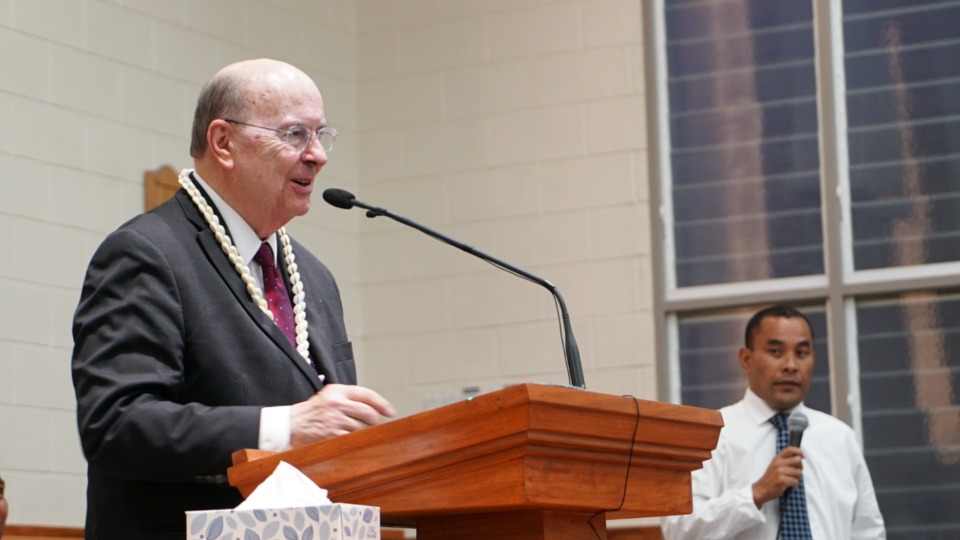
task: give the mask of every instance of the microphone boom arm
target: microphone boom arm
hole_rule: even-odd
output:
[[[557,287],[549,281],[476,249],[470,246],[388,210],[367,204],[354,198],[349,198],[349,204],[367,210],[366,216],[370,218],[384,216],[416,229],[438,240],[484,260],[491,264],[546,288],[551,292],[559,308],[561,316],[564,336],[564,353],[570,386],[586,389],[585,385],[578,348],[573,332],[569,314],[565,303]]]

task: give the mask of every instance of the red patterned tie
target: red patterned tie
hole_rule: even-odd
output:
[[[292,305],[284,283],[277,268],[276,259],[269,244],[264,242],[253,259],[261,266],[263,275],[263,293],[273,317],[274,321],[283,332],[291,343],[296,347],[295,324]]]

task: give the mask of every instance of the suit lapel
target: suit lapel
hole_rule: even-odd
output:
[[[320,372],[324,374],[327,382],[337,382],[337,374],[334,364],[334,358],[330,337],[325,330],[325,325],[321,324],[323,313],[319,291],[314,291],[312,296],[311,291],[305,284],[304,289],[308,327],[308,332],[310,336],[310,355],[319,368]]]
[[[269,316],[264,314],[251,298],[238,274],[223,251],[215,235],[187,194],[181,189],[177,194],[177,198],[188,220],[198,228],[196,239],[207,260],[214,268],[226,286],[251,319],[264,333],[288,358],[301,373],[310,380],[317,390],[321,389],[321,384],[316,374]]]

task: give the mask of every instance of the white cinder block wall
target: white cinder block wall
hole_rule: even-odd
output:
[[[68,365],[72,344],[70,325],[88,259],[106,234],[143,209],[143,172],[167,164],[177,169],[192,165],[188,153],[190,123],[199,86],[221,66],[238,59],[262,56],[281,58],[300,66],[318,81],[328,106],[328,118],[345,135],[324,175],[329,179],[357,177],[356,9],[350,2],[306,0],[2,0],[0,6],[0,252],[6,255],[0,270],[0,472],[7,483],[11,524],[82,526],[85,509],[85,466],[76,432],[74,398]],[[350,224],[332,212],[318,211],[290,227],[294,234],[322,255],[344,279],[346,295],[357,298],[359,250]],[[352,310],[350,324],[360,327],[359,310]]]
[[[361,133],[360,198],[426,224],[555,283],[569,306],[589,390],[651,398],[655,397],[652,336],[641,17],[637,0],[471,1],[406,0],[360,2],[358,15],[359,107]],[[568,382],[552,297],[545,289],[505,273],[418,232],[381,217],[370,221],[357,212],[362,249],[363,380],[387,394],[405,414],[460,398],[464,388],[476,386],[484,393],[514,382]]]
[[[291,61],[314,77],[324,94],[329,122],[342,133],[334,157],[320,177],[322,186],[336,186],[441,230],[555,282],[568,300],[590,390],[654,398],[649,253],[639,4],[634,0],[360,0],[0,0],[0,252],[7,255],[0,272],[0,472],[7,482],[11,524],[81,526],[84,518],[85,465],[76,433],[69,369],[71,318],[87,261],[104,235],[143,209],[143,171],[161,166],[190,167],[187,149],[192,112],[199,86],[220,66],[237,59],[265,56]],[[362,382],[381,391],[406,415],[457,398],[465,385],[488,391],[516,381],[567,381],[550,294],[398,224],[330,208],[316,197],[313,211],[289,229],[332,267],[339,279],[359,357]]]

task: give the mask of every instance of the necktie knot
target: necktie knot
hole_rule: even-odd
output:
[[[276,259],[269,243],[263,242],[253,259],[263,268],[276,268]]]
[[[788,431],[788,420],[789,414],[785,412],[780,412],[770,417],[770,422],[781,432]]]

